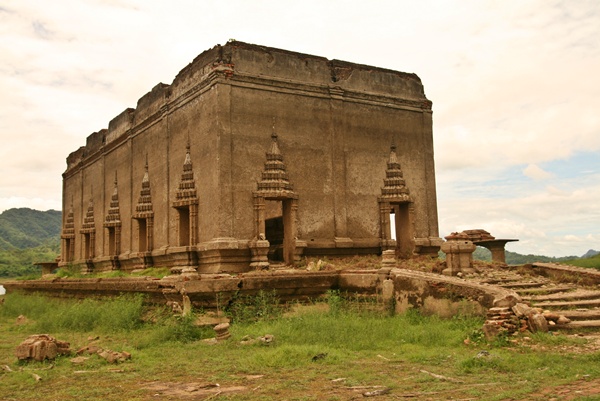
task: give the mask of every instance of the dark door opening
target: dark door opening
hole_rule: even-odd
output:
[[[73,260],[74,246],[73,244],[74,240],[70,238],[69,238],[65,240],[65,254],[66,262],[72,262]]]
[[[146,219],[137,219],[138,225],[138,251],[141,252],[147,252],[148,248],[147,243],[147,228]]]
[[[412,225],[410,220],[409,203],[399,203],[392,206],[390,217],[391,238],[396,240],[396,255],[400,258],[409,258],[412,256],[414,244],[413,243],[413,238]]]
[[[283,262],[286,264],[293,264],[294,260],[294,255],[295,239],[293,235],[292,208],[292,199],[284,199],[282,200],[267,200],[265,203],[265,235],[270,244],[268,256],[269,260],[276,262]]]
[[[284,240],[284,224],[282,212],[282,201],[271,201],[267,200],[265,203],[265,237],[269,242],[270,246],[268,254],[268,260],[275,262],[283,262],[284,260],[283,246]]]
[[[91,249],[91,237],[90,239],[91,234],[87,233],[85,234],[84,235],[84,259],[86,260],[90,259],[92,254]]]
[[[182,207],[177,209],[179,217],[179,246],[190,246],[190,216],[189,207]]]
[[[116,237],[115,228],[113,227],[108,227],[108,233],[109,251],[109,255],[111,256],[115,255],[116,249]]]

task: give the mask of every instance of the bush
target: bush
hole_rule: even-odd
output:
[[[210,329],[204,329],[195,325],[196,318],[193,313],[184,316],[178,315],[173,315],[165,309],[163,315],[155,324],[150,339],[150,343],[176,342],[189,343],[210,335],[205,331],[210,330],[210,334],[214,335],[214,331]]]
[[[243,296],[236,294],[225,309],[225,312],[233,323],[248,323],[263,320],[270,320],[281,316],[282,312],[282,308],[278,297],[275,290],[269,292],[261,290],[256,296]]]

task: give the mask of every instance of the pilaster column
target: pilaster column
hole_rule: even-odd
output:
[[[146,220],[146,234],[147,248],[147,252],[151,252],[153,249],[153,217],[148,217]]]
[[[120,255],[121,251],[121,227],[122,226],[119,225],[115,226],[115,254],[116,256]]]
[[[95,257],[95,233],[93,230],[90,234],[90,242],[89,247],[90,245],[89,254],[89,259],[94,259]]]
[[[282,207],[284,222],[283,221],[284,229],[284,260],[285,264],[293,265],[294,260],[296,237],[296,223],[297,201],[296,199],[290,199],[282,202]]]
[[[194,203],[189,206],[189,212],[190,210],[189,216],[190,220],[189,224],[190,230],[190,246],[195,246],[198,242],[198,204]]]
[[[67,258],[67,251],[69,251],[68,247],[67,246],[68,240],[63,238],[62,240],[61,238],[61,260],[63,263],[68,261]]]
[[[384,242],[391,239],[390,218],[390,213],[391,207],[388,202],[379,202],[380,210],[380,220],[381,234],[381,238]]]
[[[261,240],[261,234],[264,236],[266,232],[265,225],[265,200],[263,197],[255,195],[254,198],[255,223],[256,230],[255,235],[257,239]]]

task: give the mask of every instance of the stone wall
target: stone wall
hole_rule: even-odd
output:
[[[21,291],[59,297],[110,297],[130,293],[144,293],[148,302],[158,304],[177,302],[181,305],[185,295],[196,308],[212,309],[226,305],[234,296],[253,296],[262,291],[274,291],[282,302],[314,300],[333,290],[375,298],[386,303],[393,300],[396,312],[403,312],[409,309],[417,309],[426,313],[450,316],[460,313],[472,313],[484,315],[487,308],[500,307],[511,307],[521,300],[515,292],[494,286],[474,284],[457,278],[402,269],[347,270],[310,272],[290,269],[291,270],[243,273],[235,276],[227,274],[207,274],[194,278],[179,276],[171,276],[159,280],[147,277],[127,278],[68,279],[13,281],[4,283],[8,293]]]

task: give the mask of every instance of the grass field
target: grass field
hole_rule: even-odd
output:
[[[351,302],[333,291],[325,300],[302,306],[296,305],[281,309],[275,306],[274,294],[263,294],[257,299],[245,299],[228,311],[235,317],[229,340],[213,344],[202,340],[214,337],[214,330],[195,326],[196,316],[180,317],[161,309],[148,309],[139,297],[123,297],[108,301],[67,301],[15,294],[7,295],[0,309],[0,400],[151,400],[162,399],[195,400],[337,400],[363,399],[365,393],[381,390],[384,394],[374,396],[378,400],[399,399],[422,400],[458,399],[467,400],[600,400],[600,346],[594,337],[541,334],[504,338],[488,344],[481,335],[482,318],[461,316],[448,320],[424,316],[416,312],[392,316],[377,304]],[[82,364],[72,364],[70,356],[59,357],[53,362],[18,362],[14,354],[15,347],[29,334],[46,333],[69,343],[74,351],[91,343],[106,349],[131,352],[133,359],[113,366],[94,354]],[[275,340],[268,344],[258,341],[243,345],[244,339],[253,338],[272,334]]]
[[[579,259],[569,260],[562,263],[564,263],[569,264],[575,266],[590,268],[600,269],[600,254],[589,258]]]

